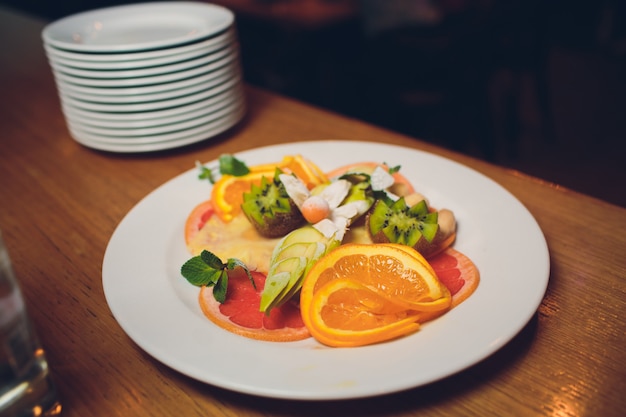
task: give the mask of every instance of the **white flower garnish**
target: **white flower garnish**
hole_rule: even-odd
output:
[[[377,166],[372,173],[370,177],[370,181],[373,191],[381,191],[385,190],[393,185],[395,181],[392,175],[387,171],[379,166]]]
[[[366,212],[370,206],[367,201],[360,200],[351,202],[340,206],[341,202],[346,198],[352,185],[349,181],[341,179],[333,182],[322,190],[319,195],[312,195],[304,183],[292,175],[280,174],[279,177],[290,197],[303,214],[306,220],[313,224],[313,226],[329,239],[334,235],[337,240],[342,240],[347,229],[354,218]]]

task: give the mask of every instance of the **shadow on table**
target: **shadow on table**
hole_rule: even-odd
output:
[[[524,359],[534,342],[539,322],[536,314],[519,334],[501,349],[477,364],[459,373],[439,381],[417,388],[393,394],[350,400],[326,401],[305,401],[272,399],[252,396],[224,390],[192,380],[153,360],[155,364],[163,372],[191,390],[212,395],[233,409],[245,409],[251,412],[258,411],[260,415],[291,415],[316,417],[321,416],[383,416],[436,408],[443,403],[451,401],[460,401],[463,397],[470,396],[473,389],[480,389],[485,385],[497,384],[500,375]]]

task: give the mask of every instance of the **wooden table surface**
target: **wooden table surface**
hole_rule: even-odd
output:
[[[626,209],[598,200],[520,173],[437,148],[420,141],[250,87],[247,91],[249,116],[236,128],[213,140],[182,149],[156,153],[129,155],[93,151],[73,141],[65,125],[54,82],[41,45],[40,31],[46,23],[0,8],[0,227],[22,286],[31,315],[43,343],[68,416],[322,416],[505,416],[621,416],[626,408]],[[196,160],[209,161],[226,152],[232,153],[262,145],[331,138],[392,143],[443,155],[484,173],[513,193],[531,211],[545,234],[551,255],[551,273],[548,291],[536,315],[516,337],[494,355],[464,371],[433,384],[382,397],[334,402],[289,401],[254,397],[224,390],[192,380],[151,358],[130,340],[112,317],[104,297],[101,280],[101,267],[106,245],[119,222],[140,199],[167,180],[189,169]],[[622,185],[616,184],[616,192],[623,192]]]

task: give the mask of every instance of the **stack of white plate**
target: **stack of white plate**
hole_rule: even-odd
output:
[[[42,33],[45,50],[54,75],[67,125],[73,138],[87,147],[114,152],[147,152],[173,148],[205,140],[225,131],[241,120],[246,112],[240,65],[239,50],[232,12],[220,6],[197,2],[155,2],[105,8],[81,13],[60,19],[46,26]]]

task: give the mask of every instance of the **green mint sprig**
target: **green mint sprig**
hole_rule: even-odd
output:
[[[199,180],[207,180],[212,184],[214,184],[216,180],[215,181],[214,175],[210,168],[207,167],[203,165],[198,161],[196,161],[196,166],[199,170],[200,172],[198,176]]]
[[[250,170],[244,162],[236,158],[230,154],[222,154],[219,159],[219,168],[221,174],[226,174],[236,176],[243,176],[249,174]]]
[[[218,167],[219,174],[224,175],[243,176],[248,174],[250,170],[244,162],[238,159],[231,154],[222,154],[219,158],[219,169]],[[196,161],[196,165],[200,172],[198,176],[199,180],[207,180],[213,185],[216,181],[215,173],[209,168],[203,165],[198,161]]]
[[[393,174],[400,171],[401,167],[401,165],[393,166],[393,167],[385,163],[384,164],[388,166],[389,170],[388,169],[389,174]]]
[[[213,295],[218,302],[224,303],[226,298],[228,283],[228,271],[233,270],[238,267],[243,268],[255,289],[256,287],[252,276],[248,268],[241,260],[234,258],[229,258],[226,263],[222,262],[220,258],[207,250],[203,250],[200,255],[194,257],[185,262],[181,268],[181,274],[191,284],[197,286],[213,286]]]

